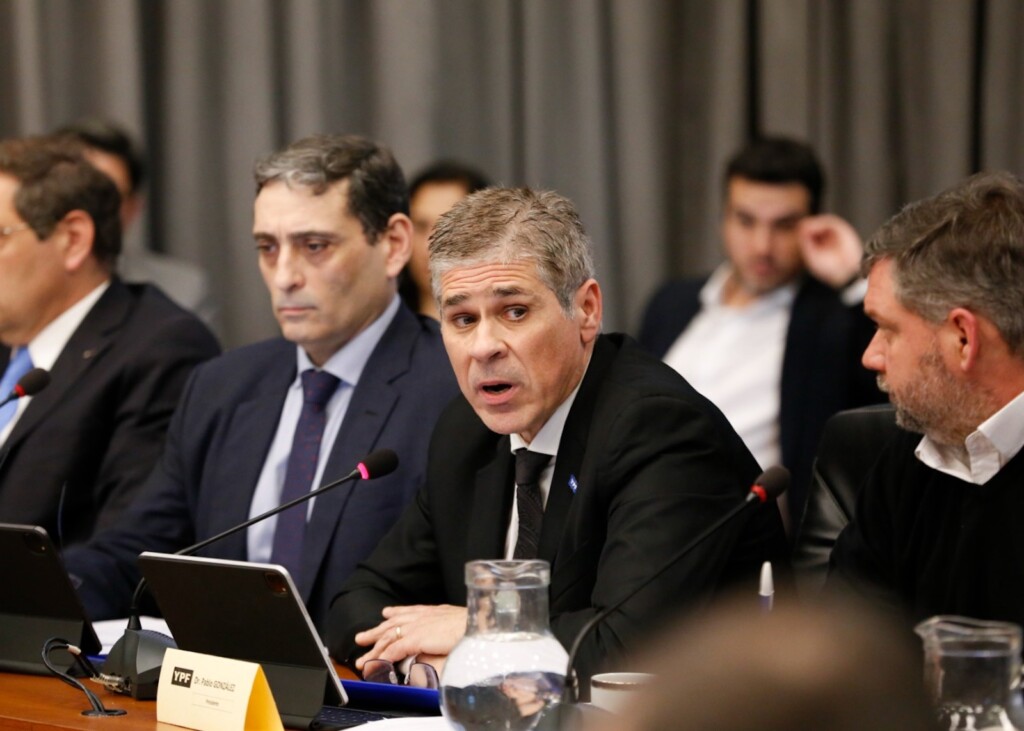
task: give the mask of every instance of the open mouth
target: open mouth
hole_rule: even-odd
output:
[[[493,384],[489,384],[482,387],[485,392],[491,394],[500,394],[505,392],[511,388],[511,385],[507,383],[497,383]]]

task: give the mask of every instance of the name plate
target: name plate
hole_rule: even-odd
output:
[[[169,648],[163,659],[157,694],[157,721],[202,731],[245,731],[252,729],[283,730],[282,722],[265,676],[259,664]]]

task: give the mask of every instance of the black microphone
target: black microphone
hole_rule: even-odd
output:
[[[579,694],[578,680],[574,667],[577,654],[583,641],[595,627],[665,572],[723,526],[752,505],[757,506],[780,496],[789,487],[790,473],[785,467],[773,466],[764,471],[755,481],[744,501],[738,504],[676,553],[660,568],[622,598],[599,612],[580,629],[574,640],[568,655],[566,679],[567,703],[577,703]]]
[[[47,370],[40,368],[33,368],[24,374],[18,381],[11,391],[0,403],[0,408],[11,402],[29,396],[34,396],[48,386],[51,379],[50,374]]]
[[[7,396],[0,403],[0,408],[13,401],[29,396],[34,396],[50,384],[51,377],[47,370],[40,368],[33,368],[22,376]],[[0,468],[2,470],[11,448],[6,444],[0,452]]]
[[[128,625],[124,634],[113,646],[104,665],[103,682],[108,689],[140,699],[155,698],[164,651],[169,647],[175,647],[172,639],[160,633],[141,629],[139,605],[147,583],[142,576],[133,594]],[[207,546],[292,507],[303,503],[352,479],[370,480],[390,474],[399,466],[398,455],[392,449],[380,449],[369,454],[348,474],[292,500],[275,507],[213,536],[176,551],[174,555],[191,555]]]

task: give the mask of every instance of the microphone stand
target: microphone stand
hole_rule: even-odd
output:
[[[356,469],[345,476],[271,509],[232,527],[213,536],[174,552],[174,555],[192,555],[211,544],[236,533],[283,511],[312,499],[317,496],[347,481],[361,476],[360,470]],[[146,578],[142,576],[135,590],[131,601],[128,630],[141,630],[139,604],[147,586]]]
[[[155,699],[164,652],[169,647],[176,647],[173,639],[161,633],[143,629],[141,625],[139,605],[147,584],[146,579],[142,576],[133,594],[128,625],[124,634],[111,649],[100,678],[108,690],[129,695],[137,699]],[[389,448],[372,452],[349,474],[247,520],[215,535],[176,551],[174,555],[190,555],[220,540],[274,515],[305,502],[352,479],[359,478],[366,480],[391,474],[398,465],[397,455]]]
[[[592,632],[595,627],[651,583],[730,521],[753,505],[756,506],[778,497],[787,489],[790,477],[787,469],[775,466],[768,469],[758,478],[744,500],[710,525],[695,538],[678,551],[665,563],[639,585],[620,599],[594,615],[577,633],[568,654],[566,677],[566,697],[569,704],[576,704],[579,699],[579,684],[575,666],[576,657],[585,638]]]

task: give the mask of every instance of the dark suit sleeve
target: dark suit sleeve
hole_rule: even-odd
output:
[[[830,556],[825,591],[830,594],[850,593],[893,612],[901,611],[902,605],[896,587],[896,576],[891,564],[897,550],[894,538],[896,532],[894,523],[898,510],[891,497],[900,492],[901,480],[890,477],[895,473],[891,461],[893,453],[891,445],[887,445],[880,458],[868,474],[857,497],[854,517],[839,534]]]
[[[77,586],[78,593],[89,616],[95,620],[127,616],[132,594],[141,577],[135,560],[142,551],[173,552],[194,542],[194,517],[187,487],[186,462],[182,449],[189,409],[198,373],[194,373],[184,391],[180,405],[172,419],[163,453],[135,501],[114,525],[110,525],[87,543],[68,549],[64,554],[65,564]]]
[[[656,357],[663,358],[675,341],[688,325],[700,308],[699,292],[703,282],[699,280],[680,280],[666,283],[652,296],[647,305],[642,319],[638,340],[642,347]]]
[[[567,648],[588,620],[644,584],[695,536],[741,501],[757,472],[756,463],[725,423],[690,404],[672,396],[652,396],[633,400],[611,423],[602,426],[607,443],[594,445],[603,456],[597,479],[606,495],[593,502],[594,516],[581,516],[581,523],[607,522],[607,534],[596,564],[591,597],[562,598],[574,590],[553,586],[553,632]],[[785,545],[777,509],[771,504],[763,513],[727,524],[597,626],[581,645],[576,666],[583,677],[611,666],[659,621],[710,597],[734,573],[754,575],[762,560],[773,558],[784,563]],[[586,576],[587,546],[584,542],[574,556],[558,556],[555,574]],[[558,611],[561,605],[586,606],[572,611]],[[756,594],[756,583],[750,586],[751,597]]]
[[[369,559],[356,569],[332,604],[327,623],[327,645],[332,656],[342,662],[351,663],[361,651],[353,640],[356,633],[377,625],[382,621],[381,609],[391,605],[445,603],[437,547],[431,522],[426,489],[420,489],[412,503],[407,506],[398,522],[385,536]]]
[[[93,488],[94,505],[100,506],[95,527],[97,532],[114,525],[129,506],[161,455],[168,427],[187,380],[196,365],[217,355],[220,348],[211,334],[197,319],[183,313],[178,317],[163,321],[147,333],[147,339],[137,345],[138,355],[129,362],[121,384],[113,419],[114,427]]]

